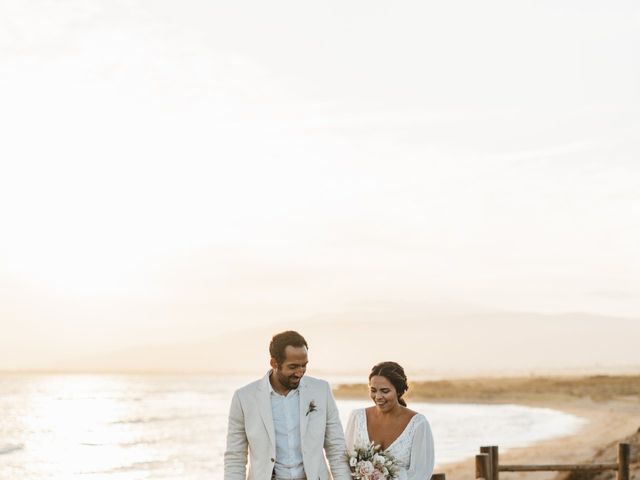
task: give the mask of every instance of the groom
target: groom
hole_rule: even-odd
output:
[[[224,457],[224,480],[291,480],[295,479],[324,480],[331,478],[323,450],[329,462],[334,480],[351,480],[350,471],[345,454],[346,447],[338,411],[328,383],[322,380],[304,376],[308,361],[306,340],[296,331],[285,331],[274,336],[269,346],[271,370],[262,378],[237,390],[233,396],[229,416],[226,451]],[[249,454],[249,471],[246,475],[247,454]]]

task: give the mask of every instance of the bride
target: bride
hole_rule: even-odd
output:
[[[382,362],[373,367],[369,376],[369,386],[370,396],[376,405],[371,407],[355,410],[350,414],[345,433],[347,445],[350,452],[359,447],[366,446],[372,442],[380,446],[382,450],[395,458],[399,468],[398,480],[430,480],[434,465],[434,450],[432,432],[425,416],[406,407],[406,403],[401,396],[408,390],[407,378],[402,367],[394,362]]]

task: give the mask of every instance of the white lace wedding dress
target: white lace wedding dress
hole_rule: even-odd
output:
[[[428,422],[425,416],[421,414],[416,414],[411,419],[405,429],[385,451],[395,458],[400,468],[398,480],[429,480],[434,469],[434,449],[432,433]],[[350,452],[356,447],[369,445],[370,441],[368,433],[365,409],[359,409],[352,412],[348,421],[345,434],[347,446]]]

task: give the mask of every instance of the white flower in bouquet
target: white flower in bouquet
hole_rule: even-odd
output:
[[[354,448],[355,450],[347,453],[352,476],[354,480],[392,480],[397,478],[398,470],[395,459],[389,454],[379,450],[381,448],[372,442],[366,446]]]

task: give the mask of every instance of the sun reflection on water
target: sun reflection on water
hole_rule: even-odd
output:
[[[149,449],[147,441],[142,442],[135,428],[122,419],[135,417],[139,413],[132,406],[129,382],[114,376],[66,375],[43,377],[33,384],[33,394],[24,407],[31,413],[23,418],[25,431],[41,433],[28,445],[30,457],[40,459],[42,473],[67,478],[80,475],[84,478],[117,478],[118,469],[128,466],[147,464],[166,460],[165,454]],[[147,478],[146,472],[125,472],[122,478]],[[101,392],[100,397],[96,396],[96,392]]]

